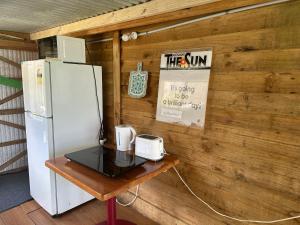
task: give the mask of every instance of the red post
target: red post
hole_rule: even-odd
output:
[[[136,225],[136,224],[126,220],[118,219],[117,220],[116,209],[116,197],[113,197],[107,201],[107,220],[101,223],[97,224],[98,225]]]
[[[116,218],[116,197],[114,197],[110,199],[107,202],[107,225],[117,225]]]

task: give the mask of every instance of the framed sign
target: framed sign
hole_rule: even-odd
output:
[[[161,58],[160,73],[159,88],[157,106],[156,119],[164,122],[177,123],[189,126],[193,126],[204,127],[207,97],[210,73],[212,54],[212,49],[207,50],[198,51],[185,51],[161,54]]]

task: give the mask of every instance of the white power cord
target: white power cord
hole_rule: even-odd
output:
[[[211,210],[218,215],[235,221],[242,222],[258,223],[265,224],[269,224],[281,222],[295,219],[300,218],[300,215],[274,220],[258,220],[246,219],[242,219],[227,215],[220,212],[216,210],[209,204],[201,198],[195,194],[189,186],[182,177],[178,171],[175,166],[173,168],[176,173],[182,182],[191,194],[206,206]],[[132,205],[136,200],[138,196],[139,188],[139,184],[136,189],[135,195],[133,199],[128,203],[121,203],[117,198],[116,201],[117,203],[122,206],[126,207]],[[164,148],[164,154],[167,155],[169,155],[168,154]]]
[[[139,188],[140,185],[139,184],[136,188],[136,190],[134,198],[128,203],[121,203],[116,197],[116,202],[120,205],[126,207],[131,206],[136,200],[138,196]]]
[[[176,173],[182,182],[193,196],[195,197],[205,205],[212,211],[220,216],[233,220],[241,222],[248,222],[255,223],[268,224],[280,222],[291,220],[295,219],[300,218],[300,215],[274,220],[258,220],[244,219],[240,219],[235,217],[229,216],[220,212],[216,210],[206,202],[195,194],[184,180],[177,170],[175,166],[173,168]]]

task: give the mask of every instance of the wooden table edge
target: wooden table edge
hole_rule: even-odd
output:
[[[124,185],[124,186],[117,190],[103,195],[96,192],[91,188],[78,180],[75,178],[60,170],[55,167],[50,163],[47,161],[45,162],[45,166],[52,170],[54,172],[58,174],[66,179],[72,183],[76,185],[95,197],[96,198],[101,201],[105,201],[110,199],[113,197],[117,196],[117,195],[126,191],[130,188],[131,188],[151,179],[157,176],[163,172],[167,171],[173,167],[179,164],[180,160],[176,158],[173,162],[165,165],[163,167],[156,171],[145,175],[137,179],[133,182]],[[99,175],[101,175],[100,172]]]

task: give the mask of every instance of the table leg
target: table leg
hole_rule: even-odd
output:
[[[96,225],[138,225],[136,224],[125,220],[117,219],[116,212],[116,198],[114,197],[107,201],[107,220]]]

